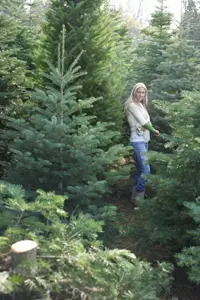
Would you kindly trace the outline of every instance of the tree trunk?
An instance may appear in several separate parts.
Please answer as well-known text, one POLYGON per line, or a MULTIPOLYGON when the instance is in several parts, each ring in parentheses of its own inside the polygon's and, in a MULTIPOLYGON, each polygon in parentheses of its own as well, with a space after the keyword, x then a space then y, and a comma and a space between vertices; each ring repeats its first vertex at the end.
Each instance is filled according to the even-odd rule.
POLYGON ((19 264, 26 261, 33 262, 37 261, 36 260, 36 255, 38 246, 34 241, 28 240, 23 240, 18 242, 17 242, 11 246, 11 263, 13 268, 14 268, 19 264))

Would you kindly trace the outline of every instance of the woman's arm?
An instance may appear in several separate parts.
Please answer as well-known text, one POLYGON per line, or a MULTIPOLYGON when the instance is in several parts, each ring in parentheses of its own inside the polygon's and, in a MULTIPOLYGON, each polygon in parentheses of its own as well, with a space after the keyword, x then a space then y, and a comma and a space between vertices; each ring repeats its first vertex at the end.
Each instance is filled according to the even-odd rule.
POLYGON ((146 122, 146 120, 142 114, 141 113, 138 107, 135 103, 131 103, 128 108, 128 109, 130 112, 141 125, 144 128, 149 130, 149 131, 154 133, 154 135, 158 136, 160 135, 159 131, 154 128, 151 124, 150 122, 146 122))
POLYGON ((153 133, 157 136, 161 135, 160 134, 159 131, 154 128, 150 122, 147 123, 142 126, 142 127, 148 130, 153 133))
POLYGON ((152 126, 153 125, 149 122, 145 124, 142 126, 142 127, 148 130, 153 133, 157 130, 152 126))

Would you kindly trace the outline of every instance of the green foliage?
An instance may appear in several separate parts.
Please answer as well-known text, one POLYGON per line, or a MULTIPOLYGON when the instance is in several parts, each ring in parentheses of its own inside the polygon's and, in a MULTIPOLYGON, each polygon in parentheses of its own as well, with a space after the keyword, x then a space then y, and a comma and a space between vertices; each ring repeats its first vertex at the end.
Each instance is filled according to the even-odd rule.
POLYGON ((26 66, 26 62, 20 58, 19 59, 21 49, 17 43, 18 36, 21 30, 20 25, 13 17, 8 14, 4 14, 0 16, 0 26, 1 30, 0 39, 1 48, 0 55, 0 79, 1 95, 0 93, 1 101, 1 105, 8 105, 13 99, 16 101, 20 99, 23 94, 27 85, 26 81, 26 72, 27 74, 26 66))
POLYGON ((189 276, 189 279, 194 282, 199 284, 200 282, 200 272, 199 268, 200 262, 200 247, 198 246, 195 246, 184 249, 179 255, 178 253, 176 256, 178 260, 178 265, 186 268, 187 271, 189 276))
POLYGON ((127 38, 128 30, 120 18, 119 14, 110 12, 107 6, 107 1, 101 0, 84 0, 76 2, 71 0, 65 1, 53 0, 47 14, 44 26, 44 35, 41 47, 41 66, 46 72, 46 66, 43 65, 44 57, 54 65, 57 59, 57 47, 60 41, 60 34, 63 23, 66 29, 66 39, 65 43, 66 55, 66 63, 68 67, 82 50, 83 52, 82 56, 80 60, 81 69, 87 72, 87 77, 83 78, 79 78, 79 82, 83 87, 78 96, 82 98, 95 97, 103 97, 100 101, 94 104, 94 107, 88 112, 93 115, 96 115, 98 120, 114 122, 117 130, 122 131, 122 126, 123 110, 120 101, 124 91, 126 78, 130 69, 131 51, 131 41, 127 38))
POLYGON ((13 154, 13 158, 9 165, 7 176, 11 182, 21 184, 28 190, 34 190, 41 188, 47 191, 52 190, 62 194, 68 193, 71 203, 71 207, 75 208, 77 204, 88 209, 89 205, 102 206, 102 199, 105 193, 110 192, 112 186, 121 179, 128 176, 129 168, 120 164, 120 159, 127 154, 128 148, 118 144, 114 145, 113 141, 120 134, 109 129, 113 124, 97 122, 95 126, 90 123, 96 117, 88 116, 84 112, 85 109, 92 108, 93 104, 97 99, 92 98, 83 100, 77 99, 77 92, 81 87, 73 82, 75 79, 80 77, 83 73, 77 65, 78 57, 64 73, 64 47, 62 50, 62 57, 59 56, 59 63, 58 68, 51 67, 51 73, 47 76, 49 83, 44 90, 36 90, 32 97, 36 102, 40 108, 36 108, 30 107, 30 118, 26 120, 22 119, 8 118, 7 123, 10 129, 4 132, 2 136, 3 140, 9 142, 10 148, 13 154))
POLYGON ((190 234, 193 239, 195 245, 184 249, 183 250, 182 252, 176 255, 178 262, 179 266, 185 267, 188 272, 188 273, 190 280, 199 284, 200 282, 200 273, 199 269, 200 259, 200 246, 199 242, 200 232, 200 208, 199 197, 193 202, 185 202, 184 205, 188 208, 188 212, 189 214, 193 219, 196 224, 196 228, 187 232, 190 234))
POLYGON ((181 29, 183 37, 187 39, 190 43, 192 45, 199 49, 200 46, 200 21, 199 23, 200 17, 200 9, 197 5, 196 1, 192 0, 187 0, 185 10, 183 16, 182 15, 181 29))
POLYGON ((165 146, 170 148, 172 152, 167 154, 161 153, 152 153, 149 158, 152 165, 156 170, 156 174, 151 176, 152 185, 156 192, 156 194, 153 198, 145 200, 140 209, 137 232, 143 231, 143 235, 139 237, 141 243, 149 243, 150 246, 161 243, 169 251, 167 256, 187 246, 193 246, 194 242, 190 231, 200 233, 194 218, 194 207, 192 215, 185 206, 185 202, 189 202, 192 208, 200 192, 199 184, 200 176, 199 166, 200 154, 199 125, 200 101, 199 94, 194 92, 190 94, 188 92, 185 96, 184 99, 177 103, 172 104, 168 106, 169 111, 168 118, 173 131, 171 137, 166 137, 168 141, 165 146))
MULTIPOLYGON (((34 53, 35 43, 37 36, 35 33, 35 29, 29 21, 29 17, 27 9, 25 7, 25 1, 21 0, 2 0, 0 4, 0 96, 1 114, 0 127, 1 129, 6 127, 4 120, 6 116, 13 116, 17 117, 20 115, 25 114, 25 103, 29 103, 29 97, 28 90, 32 89, 35 83, 34 74, 35 70, 34 59, 34 53)), ((4 173, 5 161, 9 161, 10 157, 5 144, 1 144, 0 151, 1 160, 0 165, 0 177, 4 173)))
POLYGON ((11 104, 15 105, 13 109, 15 109, 16 104, 23 100, 27 100, 26 88, 32 88, 33 84, 30 77, 34 77, 31 70, 34 68, 33 61, 33 47, 35 39, 34 34, 34 29, 29 25, 27 13, 25 7, 25 1, 6 1, 2 0, 0 6, 1 15, 0 16, 0 54, 0 79, 1 95, 0 93, 1 101, 1 105, 7 106, 11 104))
POLYGON ((150 24, 147 28, 143 29, 142 33, 144 34, 143 38, 138 44, 135 51, 136 55, 135 59, 133 63, 133 73, 134 83, 139 82, 143 82, 149 87, 152 81, 160 76, 160 72, 157 68, 159 64, 163 61, 163 53, 171 42, 172 35, 170 31, 171 19, 171 14, 165 10, 164 1, 158 1, 158 6, 156 9, 155 13, 153 13, 151 17, 150 24))
POLYGON ((178 41, 174 40, 172 44, 168 46, 166 50, 163 54, 163 61, 159 65, 157 69, 160 74, 161 75, 151 82, 152 94, 155 99, 166 100, 174 100, 176 101, 181 99, 183 90, 191 91, 198 88, 200 70, 198 65, 200 64, 199 55, 195 48, 187 43, 187 41, 182 39, 178 39, 178 41))
MULTIPOLYGON (((102 223, 95 221, 89 216, 79 215, 81 216, 69 220, 63 209, 64 197, 42 191, 38 191, 38 195, 34 201, 27 204, 24 198, 24 191, 18 186, 14 186, 4 183, 0 185, 0 206, 4 206, 12 217, 14 210, 17 215, 25 214, 19 218, 14 216, 15 225, 11 226, 7 223, 8 228, 4 228, 4 233, 0 238, 0 248, 1 252, 9 248, 12 243, 22 239, 29 239, 31 238, 39 244, 38 259, 36 263, 22 263, 8 272, 0 272, 0 281, 4 280, 4 286, 0 286, 0 293, 2 296, 7 293, 11 295, 29 297, 29 299, 56 299, 63 300, 75 298, 76 299, 108 299, 112 300, 116 299, 154 300, 158 299, 161 292, 169 286, 170 280, 171 266, 165 263, 158 264, 157 268, 152 268, 148 262, 140 262, 133 254, 126 250, 103 250, 97 239, 97 235, 102 229, 102 223), (33 223, 32 214, 35 213, 35 219, 33 223), (16 235, 16 231, 21 233, 16 235)), ((1 216, 4 220, 3 212, 1 216)))

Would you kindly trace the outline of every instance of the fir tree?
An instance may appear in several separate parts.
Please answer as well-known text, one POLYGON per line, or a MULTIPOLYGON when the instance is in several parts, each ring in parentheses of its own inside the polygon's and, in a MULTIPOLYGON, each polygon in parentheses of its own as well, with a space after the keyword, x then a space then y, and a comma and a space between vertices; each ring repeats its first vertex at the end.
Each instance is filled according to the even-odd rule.
POLYGON ((0 79, 1 95, 0 93, 1 101, 1 105, 6 106, 10 104, 12 100, 16 101, 22 97, 25 91, 27 84, 26 73, 27 75, 27 67, 26 63, 21 55, 21 48, 18 42, 21 34, 22 28, 19 22, 12 15, 10 11, 7 7, 1 4, 0 7, 2 12, 0 16, 0 24, 1 22, 0 31, 1 31, 0 38, 0 79))
POLYGON ((97 97, 101 96, 103 99, 94 105, 94 112, 98 120, 103 121, 111 121, 115 123, 118 130, 122 129, 123 110, 120 103, 120 100, 124 90, 126 77, 129 71, 130 53, 129 49, 126 49, 127 45, 124 41, 123 36, 127 33, 119 30, 120 26, 123 27, 119 18, 109 11, 105 1, 101 0, 91 1, 92 0, 72 1, 63 1, 53 0, 49 11, 47 12, 46 23, 44 26, 44 41, 42 49, 42 57, 41 61, 43 61, 45 52, 50 61, 54 63, 57 56, 56 51, 59 41, 60 31, 63 23, 66 28, 66 50, 67 54, 66 61, 67 65, 71 64, 80 51, 84 51, 80 61, 81 68, 87 72, 87 78, 79 79, 84 88, 81 90, 80 97, 83 98, 92 96, 97 97))
MULTIPOLYGON (((19 0, 12 1, 2 0, 0 4, 0 92, 1 114, 0 129, 7 125, 3 121, 6 116, 17 115, 24 113, 24 104, 29 98, 27 90, 32 89, 35 81, 33 78, 34 68, 35 68, 33 56, 34 46, 34 42, 36 38, 34 34, 34 29, 29 25, 27 13, 25 6, 25 1, 19 0)), ((7 150, 4 144, 1 144, 0 152, 1 160, 0 174, 4 173, 4 160, 9 160, 7 150)))
POLYGON ((65 197, 39 190, 34 201, 28 203, 21 187, 12 185, 4 182, 0 186, 0 209, 1 223, 0 250, 7 259, 5 252, 9 252, 11 244, 23 239, 32 239, 39 245, 38 256, 36 263, 22 263, 13 270, 0 272, 0 293, 3 298, 6 294, 15 299, 25 298, 30 300, 37 299, 58 299, 63 300, 76 298, 80 300, 84 298, 90 300, 112 299, 151 300, 159 300, 162 292, 168 289, 170 284, 172 267, 166 263, 158 263, 155 269, 147 262, 142 262, 132 253, 126 250, 104 250, 97 237, 102 230, 102 222, 97 222, 89 215, 82 214, 68 218, 64 208, 65 197))
POLYGON ((176 101, 181 99, 183 90, 187 90, 190 91, 194 89, 198 89, 200 70, 199 68, 200 62, 198 53, 194 47, 189 45, 186 40, 177 37, 177 38, 166 50, 163 54, 163 61, 159 65, 157 69, 160 73, 160 76, 154 80, 153 80, 151 84, 152 94, 154 98, 162 100, 172 100, 176 101))
MULTIPOLYGON (((172 20, 172 16, 166 9, 164 0, 159 0, 158 5, 155 12, 151 15, 150 25, 141 32, 144 34, 142 41, 138 43, 135 52, 136 57, 133 63, 133 70, 132 77, 134 83, 139 82, 144 82, 150 90, 149 97, 151 99, 155 99, 151 91, 151 85, 154 80, 159 79, 162 74, 163 70, 159 69, 160 64, 165 60, 164 56, 165 52, 168 47, 172 42, 172 33, 170 28, 172 20)), ((166 123, 164 114, 158 114, 154 106, 150 101, 149 109, 152 121, 155 127, 159 129, 161 133, 170 131, 169 125, 166 123)), ((151 149, 163 151, 163 146, 164 142, 162 136, 158 139, 152 138, 151 149)))
POLYGON ((188 0, 186 1, 185 10, 182 16, 181 24, 180 24, 183 36, 190 44, 199 49, 200 45, 200 7, 197 6, 197 2, 193 0, 188 0))
POLYGON ((78 57, 66 71, 64 69, 64 38, 63 36, 62 56, 58 55, 58 68, 51 67, 51 72, 48 76, 49 83, 44 90, 37 90, 33 96, 33 100, 37 102, 40 108, 32 109, 31 115, 29 120, 9 118, 8 123, 8 127, 14 129, 4 133, 4 139, 10 139, 10 147, 13 154, 13 158, 8 169, 8 178, 13 182, 22 184, 27 189, 34 190, 40 187, 46 190, 53 190, 62 194, 67 193, 72 201, 74 201, 73 207, 76 203, 86 206, 91 204, 98 205, 105 193, 110 191, 110 186, 127 174, 123 167, 119 165, 120 158, 126 154, 128 150, 121 145, 112 146, 112 141, 118 133, 107 129, 111 124, 97 122, 96 126, 90 125, 94 117, 85 115, 84 110, 92 107, 95 100, 94 98, 82 100, 77 100, 77 92, 81 86, 73 84, 74 80, 78 78, 83 74, 77 64, 78 57))
POLYGON ((159 77, 161 73, 157 68, 159 64, 163 61, 163 53, 171 42, 172 35, 170 31, 171 19, 171 13, 167 12, 164 4, 165 0, 159 0, 158 5, 155 12, 151 15, 150 25, 145 29, 141 32, 145 35, 142 41, 138 43, 136 50, 136 60, 134 61, 133 68, 134 72, 133 76, 134 82, 143 82, 149 87, 152 81, 159 77))
POLYGON ((200 210, 199 197, 197 197, 195 201, 191 202, 185 202, 184 204, 187 209, 188 209, 187 213, 191 216, 193 220, 196 224, 196 228, 194 230, 188 231, 188 233, 194 241, 191 244, 186 246, 182 251, 182 252, 177 254, 176 257, 178 265, 182 267, 185 267, 191 281, 196 283, 199 284, 200 282, 200 272, 199 268, 200 258, 200 245, 199 241, 200 235, 200 210))
POLYGON ((151 180, 156 193, 154 198, 146 200, 142 206, 140 212, 139 230, 142 230, 144 235, 141 235, 141 243, 145 243, 145 248, 148 241, 154 245, 157 243, 162 244, 168 252, 164 255, 171 255, 185 247, 194 246, 196 242, 192 239, 191 232, 198 236, 199 234, 199 225, 195 218, 194 207, 198 207, 198 199, 200 192, 199 180, 200 180, 199 162, 200 158, 199 133, 200 97, 198 93, 187 93, 181 101, 168 105, 168 112, 167 116, 173 129, 172 136, 168 138, 168 142, 164 147, 170 147, 173 152, 166 154, 154 152, 150 156, 150 162, 156 170, 156 174, 151 176, 151 180), (192 212, 188 211, 187 207, 191 208, 192 212))

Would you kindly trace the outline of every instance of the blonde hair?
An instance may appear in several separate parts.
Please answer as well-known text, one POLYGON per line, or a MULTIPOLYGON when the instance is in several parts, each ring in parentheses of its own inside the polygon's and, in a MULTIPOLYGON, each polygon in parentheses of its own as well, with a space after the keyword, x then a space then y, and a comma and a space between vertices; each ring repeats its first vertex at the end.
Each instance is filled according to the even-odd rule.
POLYGON ((146 85, 143 83, 137 83, 133 88, 130 95, 128 99, 125 103, 125 110, 126 112, 129 105, 132 101, 137 103, 136 93, 139 88, 144 88, 145 90, 145 96, 143 101, 142 102, 142 103, 146 110, 147 109, 148 99, 148 91, 146 85))

